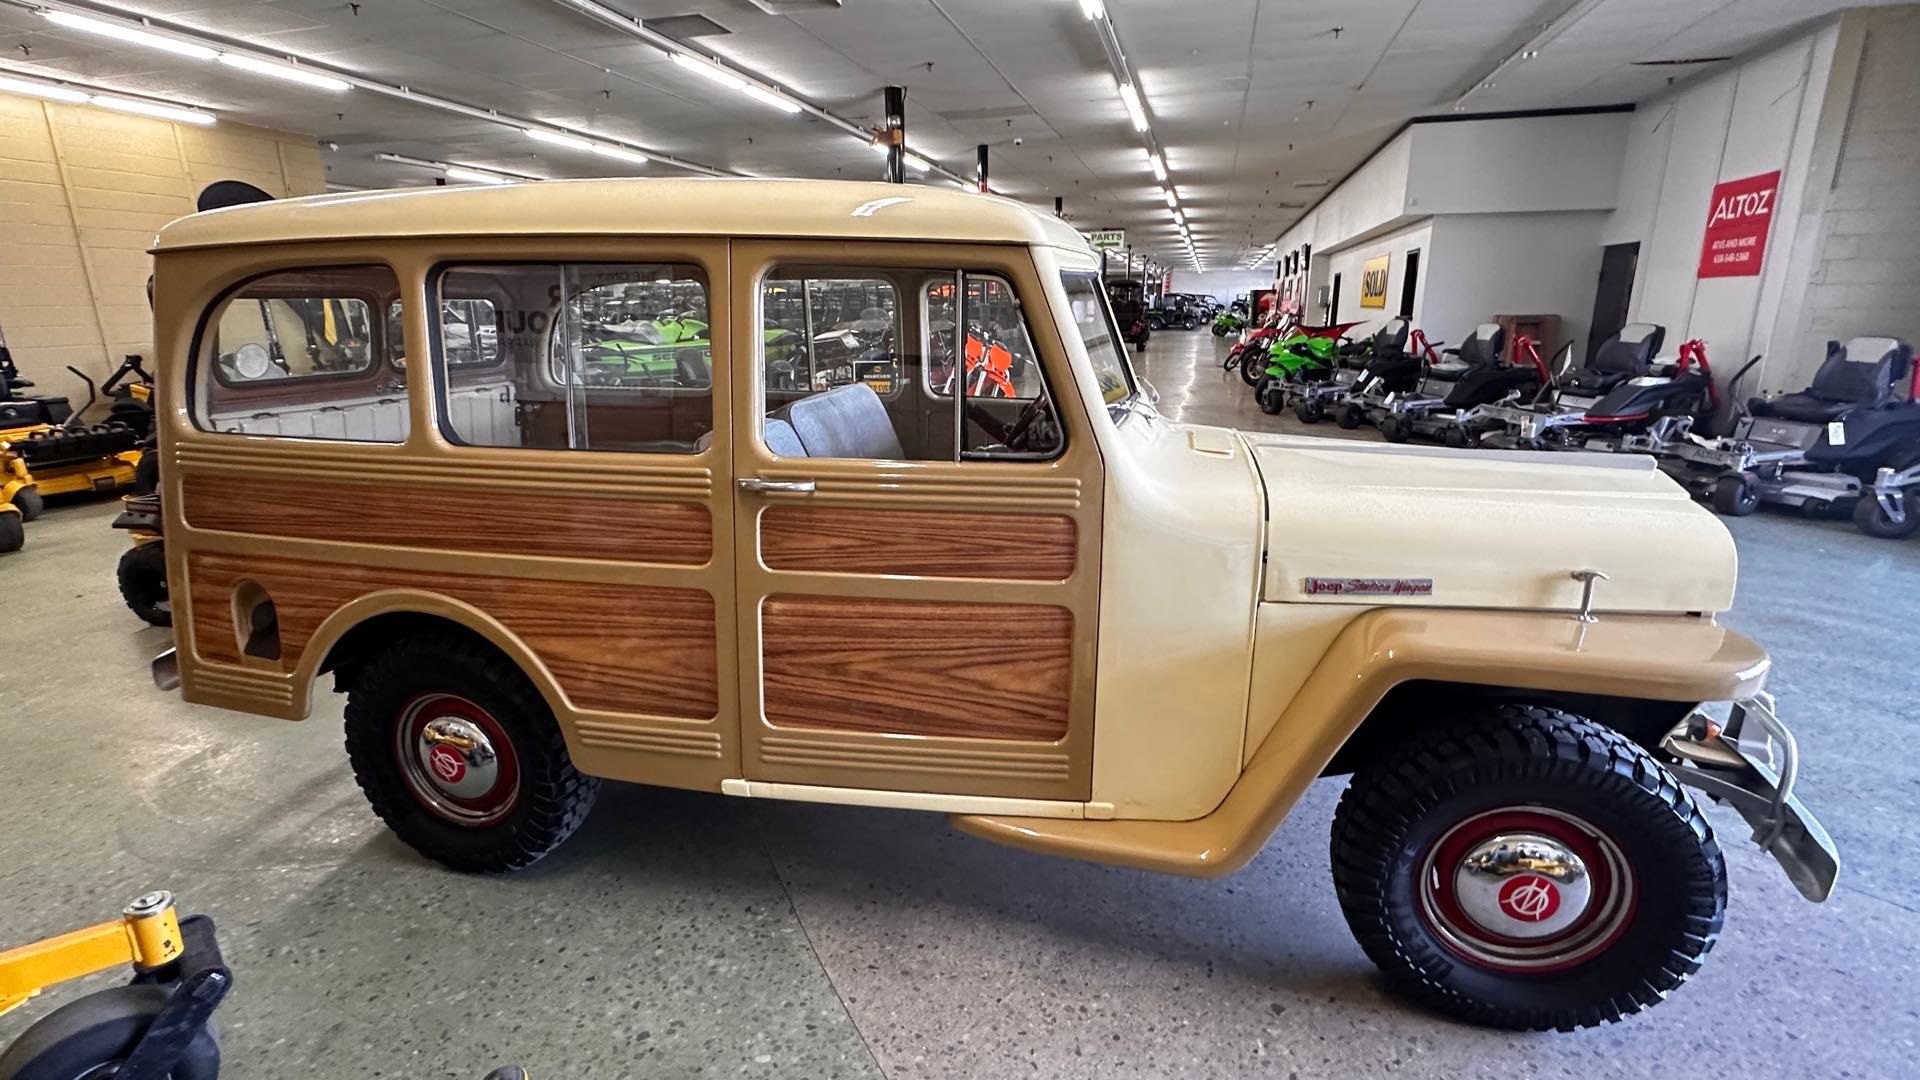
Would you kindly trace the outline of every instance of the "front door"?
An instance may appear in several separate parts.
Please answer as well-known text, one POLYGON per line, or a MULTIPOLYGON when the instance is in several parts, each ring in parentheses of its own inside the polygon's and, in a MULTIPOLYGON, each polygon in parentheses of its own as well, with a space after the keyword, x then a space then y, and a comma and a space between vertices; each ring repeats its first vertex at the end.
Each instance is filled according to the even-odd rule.
POLYGON ((738 422, 733 426, 743 778, 784 785, 1075 801, 1089 797, 1102 484, 1100 460, 1042 284, 1025 249, 938 244, 735 242, 732 252, 738 422))

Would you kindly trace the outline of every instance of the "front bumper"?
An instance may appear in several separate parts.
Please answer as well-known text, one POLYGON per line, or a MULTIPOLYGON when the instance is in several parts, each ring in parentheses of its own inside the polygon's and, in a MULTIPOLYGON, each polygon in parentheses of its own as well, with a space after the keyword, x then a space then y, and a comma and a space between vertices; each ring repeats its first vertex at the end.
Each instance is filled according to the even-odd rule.
POLYGON ((1839 855, 1830 837, 1793 791, 1799 768, 1798 746, 1791 732, 1778 720, 1771 695, 1764 693, 1735 702, 1724 725, 1698 710, 1664 740, 1661 747, 1680 761, 1673 771, 1681 782, 1733 807, 1754 830, 1753 841, 1772 856, 1803 896, 1817 903, 1830 897, 1839 869, 1839 855))

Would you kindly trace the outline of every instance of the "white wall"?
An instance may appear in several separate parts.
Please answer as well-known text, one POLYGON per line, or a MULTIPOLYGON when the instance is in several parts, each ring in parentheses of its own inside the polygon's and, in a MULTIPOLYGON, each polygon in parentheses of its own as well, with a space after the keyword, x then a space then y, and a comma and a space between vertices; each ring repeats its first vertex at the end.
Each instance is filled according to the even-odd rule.
POLYGON ((1432 243, 1439 268, 1426 287, 1417 323, 1432 340, 1457 345, 1474 327, 1499 315, 1560 315, 1561 343, 1576 342, 1576 358, 1584 355, 1601 260, 1600 239, 1608 216, 1604 211, 1525 214, 1458 214, 1435 218, 1432 243))
POLYGON ((1388 142, 1355 173, 1330 192, 1298 222, 1280 237, 1275 251, 1282 254, 1308 243, 1317 251, 1330 248, 1405 217, 1412 136, 1410 127, 1388 142))
POLYGON ((1207 271, 1173 270, 1171 292, 1209 295, 1228 303, 1238 296, 1274 286, 1273 272, 1271 268, 1263 271, 1217 270, 1207 271))
POLYGON ((1630 113, 1613 113, 1416 124, 1409 129, 1412 140, 1405 209, 1425 214, 1525 213, 1564 210, 1606 210, 1616 206, 1621 156, 1626 146, 1630 113))
MULTIPOLYGON (((1414 325, 1421 325, 1423 297, 1431 274, 1434 243, 1432 222, 1424 222, 1360 244, 1322 259, 1315 257, 1312 278, 1316 292, 1319 285, 1331 286, 1335 273, 1341 276, 1341 297, 1333 322, 1358 321, 1376 323, 1396 316, 1400 313, 1407 251, 1420 249, 1422 269, 1416 283, 1414 301, 1414 325), (1382 254, 1390 255, 1386 302, 1384 308, 1363 308, 1360 304, 1365 261, 1382 254)), ((1322 313, 1310 292, 1303 317, 1308 322, 1318 321, 1322 313)))
MULTIPOLYGON (((1798 291, 1806 270, 1792 271, 1796 238, 1806 225, 1805 216, 1786 211, 1808 199, 1810 168, 1837 39, 1837 22, 1829 22, 1808 34, 1664 96, 1642 103, 1631 118, 1617 206, 1603 229, 1602 243, 1641 243, 1629 318, 1666 325, 1669 344, 1701 337, 1722 376, 1729 375, 1754 353, 1773 353, 1775 315, 1798 291), (1715 184, 1776 170, 1782 174, 1760 276, 1699 279, 1698 262, 1715 184)), ((1774 354, 1743 389, 1779 389, 1796 378, 1799 362, 1774 354)))

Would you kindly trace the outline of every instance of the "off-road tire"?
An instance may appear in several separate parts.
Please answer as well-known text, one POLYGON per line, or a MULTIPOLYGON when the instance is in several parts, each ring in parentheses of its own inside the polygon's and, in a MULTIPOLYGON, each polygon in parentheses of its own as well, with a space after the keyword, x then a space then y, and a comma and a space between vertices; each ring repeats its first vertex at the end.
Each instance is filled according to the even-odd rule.
POLYGON ((1267 355, 1259 349, 1250 347, 1243 352, 1240 363, 1240 370, 1243 381, 1250 386, 1257 385, 1261 379, 1268 377, 1267 355))
POLYGON ((1325 417, 1325 406, 1323 401, 1316 397, 1303 397, 1296 403, 1294 411, 1296 416, 1302 423, 1313 424, 1320 422, 1325 417))
POLYGON ((598 793, 599 781, 575 770, 549 706, 518 667, 483 643, 450 631, 404 638, 367 660, 353 673, 345 713, 346 747, 351 767, 374 812, 404 841, 425 856, 462 872, 505 873, 529 867, 557 847, 583 823, 598 793), (454 693, 485 709, 504 731, 517 759, 520 786, 517 801, 503 818, 482 826, 451 822, 429 810, 409 787, 395 748, 395 727, 409 703, 422 694, 454 693))
POLYGON ((45 505, 44 497, 33 487, 29 486, 17 489, 11 500, 14 506, 19 510, 22 521, 30 522, 39 518, 44 511, 45 505))
POLYGON ((1756 480, 1750 473, 1736 472, 1721 476, 1714 482, 1711 492, 1711 505, 1721 515, 1740 517, 1752 514, 1760 503, 1756 480))
MULTIPOLYGON (((128 985, 108 988, 71 1001, 38 1020, 0 1054, 0 1080, 67 1080, 79 1076, 108 1075, 106 1068, 125 1060, 152 1024, 172 992, 160 985, 128 985)), ((180 1059, 169 1072, 169 1080, 216 1080, 220 1061, 217 1038, 210 1025, 197 1031, 180 1059)))
POLYGON ((1570 1030, 1622 1019, 1662 1000, 1696 970, 1721 930, 1727 893, 1725 866, 1712 830, 1692 796, 1645 750, 1613 730, 1554 708, 1508 704, 1446 722, 1402 742, 1355 774, 1336 811, 1331 844, 1332 873, 1342 910, 1364 951, 1403 990, 1433 1008, 1474 1023, 1502 1028, 1570 1030), (1569 968, 1515 974, 1483 966, 1451 948, 1435 931, 1421 910, 1421 860, 1449 828, 1494 808, 1514 806, 1577 816, 1607 836, 1624 857, 1635 891, 1632 908, 1615 935, 1569 968))
POLYGON ((119 590, 128 608, 147 623, 163 627, 172 625, 164 541, 153 541, 133 546, 123 553, 118 563, 116 574, 119 590))
POLYGON ((1356 430, 1366 422, 1366 413, 1362 407, 1354 404, 1348 404, 1341 407, 1336 414, 1336 420, 1340 428, 1348 430, 1356 430))

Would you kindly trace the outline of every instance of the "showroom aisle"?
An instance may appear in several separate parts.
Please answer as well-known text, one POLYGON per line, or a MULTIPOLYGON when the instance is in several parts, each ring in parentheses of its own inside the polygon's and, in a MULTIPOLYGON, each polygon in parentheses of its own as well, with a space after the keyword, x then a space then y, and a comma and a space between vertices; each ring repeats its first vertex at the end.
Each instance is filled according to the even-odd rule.
MULTIPOLYGON (((6 562, 11 608, 0 675, 6 783, 0 785, 0 944, 107 917, 137 891, 164 886, 217 919, 238 984, 221 1017, 227 1062, 234 1077, 293 1076, 321 1060, 338 1074, 476 1080, 491 1064, 521 1062, 543 1077, 958 1077, 1511 1076, 1519 1060, 1536 1076, 1892 1075, 1907 1071, 1920 1023, 1907 975, 1920 966, 1920 873, 1908 855, 1920 842, 1909 808, 1920 767, 1883 747, 1907 744, 1906 703, 1891 696, 1910 664, 1908 623, 1920 590, 1920 546, 1869 540, 1846 526, 1765 514, 1731 523, 1741 548, 1743 593, 1729 622, 1776 647, 1782 706, 1807 748, 1806 790, 1847 859, 1838 894, 1825 908, 1804 903, 1719 809, 1737 904, 1712 963, 1667 1007, 1616 1026, 1565 1036, 1512 1036, 1439 1021, 1387 995, 1343 924, 1327 878, 1326 831, 1339 781, 1320 783, 1252 866, 1221 881, 1192 881, 1041 858, 952 834, 938 816, 609 787, 580 835, 535 869, 511 878, 462 877, 416 857, 373 819, 343 763, 338 696, 305 724, 284 724, 184 705, 147 684, 145 660, 167 640, 125 612, 111 572, 125 538, 107 529, 114 503, 52 507, 27 552, 6 562)), ((1221 345, 1205 333, 1157 335, 1144 361, 1170 416, 1300 430, 1263 415, 1211 365, 1221 345)), ((17 1034, 39 1007, 0 1019, 0 1041, 17 1034)))

